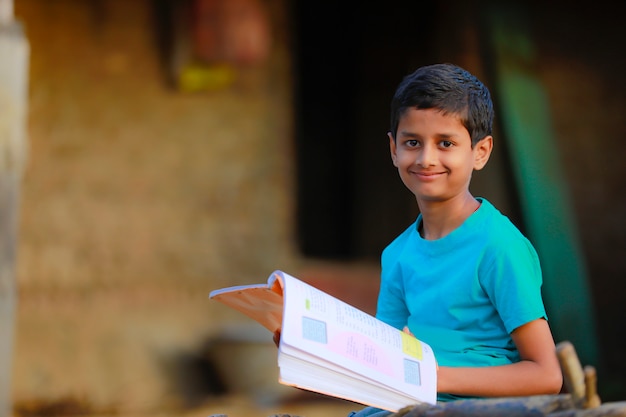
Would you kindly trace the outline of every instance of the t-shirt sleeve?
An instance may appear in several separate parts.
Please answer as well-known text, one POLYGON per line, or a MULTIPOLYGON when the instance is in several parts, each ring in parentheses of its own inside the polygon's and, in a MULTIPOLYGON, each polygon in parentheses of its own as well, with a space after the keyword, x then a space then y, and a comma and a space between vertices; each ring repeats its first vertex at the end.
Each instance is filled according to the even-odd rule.
POLYGON ((521 237, 517 239, 513 239, 498 243, 491 252, 493 256, 490 261, 485 263, 485 271, 480 272, 481 283, 500 315, 506 329, 510 333, 518 327, 536 319, 547 318, 541 293, 542 279, 540 264, 537 253, 532 245, 527 239, 521 237))

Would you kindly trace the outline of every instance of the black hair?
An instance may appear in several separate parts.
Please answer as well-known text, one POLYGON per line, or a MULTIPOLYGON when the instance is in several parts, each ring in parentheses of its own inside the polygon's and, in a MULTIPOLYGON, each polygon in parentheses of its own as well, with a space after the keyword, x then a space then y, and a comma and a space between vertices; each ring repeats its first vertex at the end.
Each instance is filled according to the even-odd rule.
POLYGON ((472 141, 472 147, 485 137, 492 134, 492 128, 494 113, 490 92, 484 84, 469 72, 455 65, 447 64, 437 64, 421 67, 414 72, 404 77, 397 89, 391 103, 391 127, 390 131, 395 141, 399 120, 408 108, 423 109, 437 109, 446 114, 458 115, 462 124, 468 131, 472 141))

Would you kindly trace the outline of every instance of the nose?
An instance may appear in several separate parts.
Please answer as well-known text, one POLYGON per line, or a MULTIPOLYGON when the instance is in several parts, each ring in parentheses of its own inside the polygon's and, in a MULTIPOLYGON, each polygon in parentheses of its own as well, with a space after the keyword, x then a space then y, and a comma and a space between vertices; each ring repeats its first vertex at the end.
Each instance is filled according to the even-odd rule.
POLYGON ((436 155, 437 153, 435 148, 429 144, 425 144, 417 153, 415 164, 423 168, 426 168, 435 165, 436 161, 436 155))

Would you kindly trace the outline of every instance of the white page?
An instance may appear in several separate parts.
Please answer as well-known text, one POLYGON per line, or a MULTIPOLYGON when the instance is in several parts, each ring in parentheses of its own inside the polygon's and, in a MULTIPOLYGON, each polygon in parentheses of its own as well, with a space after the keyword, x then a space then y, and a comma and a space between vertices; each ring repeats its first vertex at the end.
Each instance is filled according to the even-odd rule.
POLYGON ((284 287, 283 329, 281 336, 281 343, 307 352, 324 360, 334 363, 339 367, 351 370, 379 383, 409 394, 418 401, 434 404, 436 400, 436 364, 432 350, 429 346, 357 309, 311 286, 277 270, 284 287))

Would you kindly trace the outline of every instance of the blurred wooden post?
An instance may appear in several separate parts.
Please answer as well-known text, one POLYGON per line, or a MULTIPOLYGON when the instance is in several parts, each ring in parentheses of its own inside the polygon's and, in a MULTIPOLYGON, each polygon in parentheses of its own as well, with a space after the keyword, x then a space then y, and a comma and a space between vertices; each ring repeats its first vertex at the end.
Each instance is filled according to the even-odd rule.
POLYGON ((20 187, 26 152, 26 119, 29 47, 21 25, 13 19, 13 2, 9 0, 0 0, 0 417, 12 416, 11 381, 17 299, 17 289, 15 277, 16 246, 18 225, 18 214, 20 187))
POLYGON ((568 340, 574 345, 582 362, 594 366, 599 362, 595 314, 584 255, 569 193, 569 185, 565 178, 561 162, 562 155, 553 130, 548 96, 537 74, 538 60, 532 40, 528 10, 521 2, 494 2, 486 10, 484 27, 488 28, 495 75, 495 91, 501 117, 502 133, 505 135, 527 234, 537 250, 541 263, 544 281, 542 292, 555 341, 568 340))

